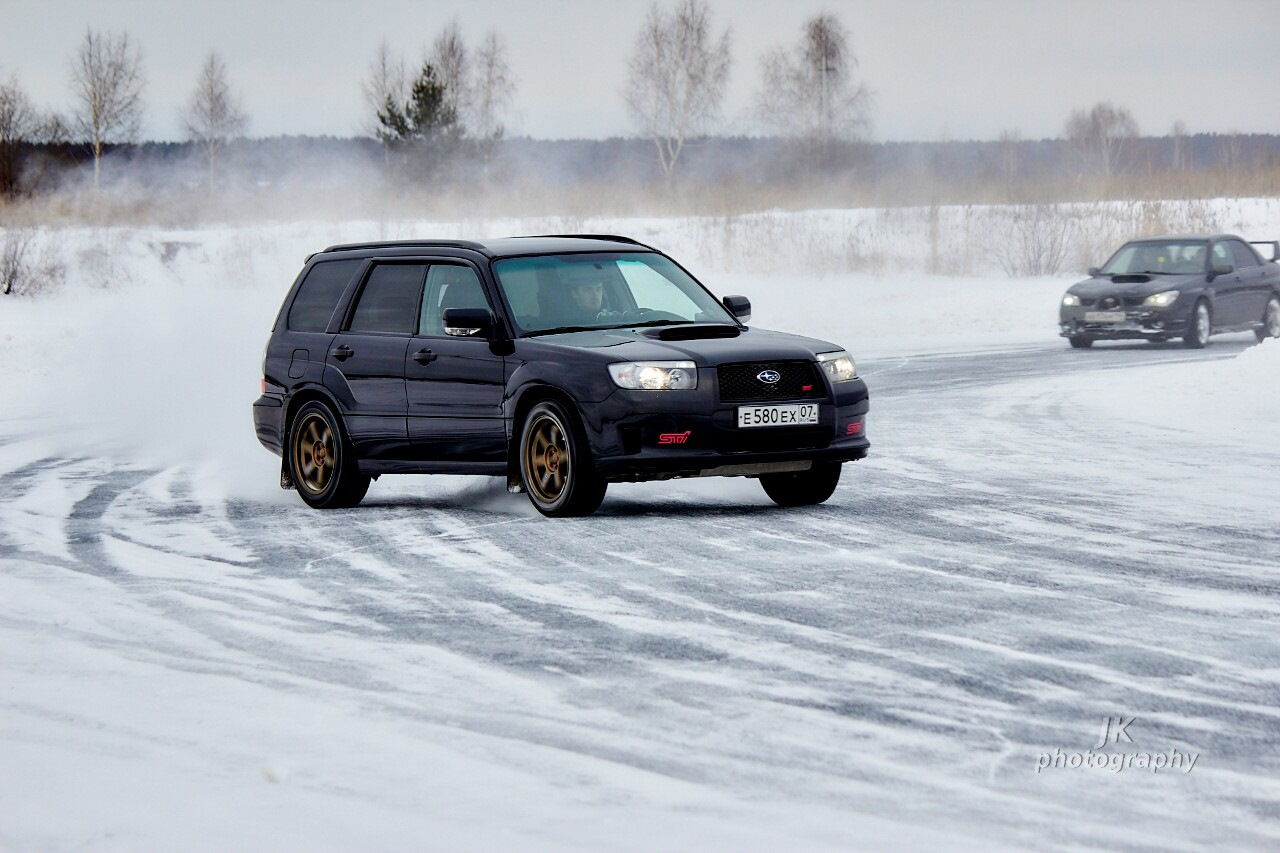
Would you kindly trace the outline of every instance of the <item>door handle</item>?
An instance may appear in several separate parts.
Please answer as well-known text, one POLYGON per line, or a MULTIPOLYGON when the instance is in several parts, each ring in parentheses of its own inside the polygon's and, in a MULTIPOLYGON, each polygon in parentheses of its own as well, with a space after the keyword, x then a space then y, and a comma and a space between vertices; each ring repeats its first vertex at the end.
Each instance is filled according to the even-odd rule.
POLYGON ((421 349, 413 355, 413 359, 420 364, 425 365, 436 359, 437 355, 429 349, 421 349))
POLYGON ((343 361, 354 355, 354 351, 348 346, 343 344, 330 351, 330 355, 337 360, 343 361))

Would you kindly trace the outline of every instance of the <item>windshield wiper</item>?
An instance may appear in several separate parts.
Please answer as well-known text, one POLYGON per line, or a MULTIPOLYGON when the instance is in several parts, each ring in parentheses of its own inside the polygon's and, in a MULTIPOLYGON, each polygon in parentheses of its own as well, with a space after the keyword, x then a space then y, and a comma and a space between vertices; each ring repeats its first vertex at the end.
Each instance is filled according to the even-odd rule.
POLYGON ((591 326, 577 325, 571 325, 531 331, 523 333, 520 337, 530 337, 557 334, 587 331, 593 331, 612 328, 617 328, 614 326, 607 326, 595 325, 591 326))

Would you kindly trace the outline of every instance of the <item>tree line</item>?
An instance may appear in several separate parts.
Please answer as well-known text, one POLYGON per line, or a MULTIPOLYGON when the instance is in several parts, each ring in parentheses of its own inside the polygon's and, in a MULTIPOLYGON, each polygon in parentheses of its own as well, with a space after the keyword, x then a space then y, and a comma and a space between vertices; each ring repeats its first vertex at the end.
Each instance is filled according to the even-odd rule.
MULTIPOLYGON (((468 45, 456 20, 439 31, 420 64, 410 65, 382 42, 361 85, 367 115, 360 134, 379 143, 385 170, 399 181, 476 174, 464 164, 488 171, 505 146, 517 85, 502 36, 490 30, 476 45, 468 45)), ((823 12, 804 21, 795 38, 762 56, 753 110, 756 125, 777 141, 766 147, 787 164, 778 170, 814 175, 848 172, 864 165, 875 100, 873 91, 863 78, 849 32, 837 15, 823 12)), ((670 7, 654 1, 632 43, 623 98, 640 135, 650 146, 656 171, 668 185, 677 183, 691 145, 720 131, 724 98, 733 63, 731 27, 716 27, 706 0, 676 0, 670 7)), ((70 85, 74 106, 69 116, 43 112, 31 103, 15 75, 0 81, 0 196, 14 197, 36 189, 51 169, 35 154, 83 146, 93 165, 93 187, 99 187, 104 154, 112 148, 136 144, 143 116, 145 80, 142 51, 128 34, 87 31, 71 58, 70 85)), ((1104 102, 1068 114, 1061 137, 1071 153, 1069 167, 1079 180, 1107 180, 1133 172, 1143 150, 1138 125, 1126 107, 1104 102)), ((223 59, 215 52, 208 53, 181 114, 184 131, 207 165, 206 184, 214 188, 226 146, 246 133, 250 123, 223 59)), ((1016 131, 1008 131, 998 140, 998 171, 1010 180, 1026 170, 1028 146, 1016 131)), ((1180 123, 1172 131, 1174 170, 1193 166, 1188 133, 1180 123)))

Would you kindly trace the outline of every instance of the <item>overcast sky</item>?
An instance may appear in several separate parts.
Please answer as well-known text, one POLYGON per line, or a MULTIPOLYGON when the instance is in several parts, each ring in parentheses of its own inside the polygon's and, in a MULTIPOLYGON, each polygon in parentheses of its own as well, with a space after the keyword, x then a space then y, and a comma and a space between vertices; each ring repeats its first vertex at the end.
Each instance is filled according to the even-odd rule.
MULTIPOLYGON (((1083 0, 1043 3, 1032 0, 826 0, 709 0, 716 31, 732 28, 733 65, 720 133, 755 133, 750 114, 762 55, 774 46, 795 44, 805 18, 826 10, 840 17, 850 34, 863 79, 875 93, 872 136, 878 140, 994 139, 1007 130, 1032 138, 1058 136, 1068 112, 1106 99, 1131 110, 1143 134, 1164 135, 1180 119, 1190 132, 1280 132, 1280 2, 1274 0, 1083 0)), ((181 139, 179 115, 208 52, 219 52, 251 118, 250 135, 356 135, 368 118, 360 90, 381 40, 416 66, 444 24, 455 17, 472 47, 492 28, 504 39, 518 85, 509 131, 538 138, 609 137, 636 133, 622 98, 627 62, 648 4, 607 0, 221 0, 198 4, 128 0, 4 0, 0 31, 0 77, 15 75, 36 105, 69 113, 73 108, 68 82, 70 58, 88 29, 127 33, 142 46, 147 81, 145 139, 181 139)))

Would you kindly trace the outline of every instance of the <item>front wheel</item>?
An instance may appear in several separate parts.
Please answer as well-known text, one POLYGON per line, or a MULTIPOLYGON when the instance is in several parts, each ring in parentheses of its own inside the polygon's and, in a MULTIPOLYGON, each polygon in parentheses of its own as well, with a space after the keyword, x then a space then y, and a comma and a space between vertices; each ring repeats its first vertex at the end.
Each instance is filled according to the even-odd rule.
POLYGON ((1255 330, 1255 335, 1260 342, 1268 338, 1280 338, 1280 299, 1273 296, 1269 300, 1264 311, 1262 327, 1255 330))
POLYGON ((779 506, 789 507, 820 504, 828 499, 833 494, 841 475, 841 462, 815 462, 809 470, 805 471, 760 475, 760 482, 767 495, 779 506))
POLYGON ((369 488, 371 478, 359 472, 356 458, 344 436, 338 419, 327 405, 317 400, 303 405, 294 419, 288 437, 286 462, 289 474, 302 500, 313 508, 326 509, 353 507, 360 503, 369 488))
POLYGON ((1207 343, 1211 333, 1211 315, 1207 304, 1202 300, 1197 302, 1192 312, 1187 331, 1183 338, 1183 343, 1186 348, 1196 349, 1203 348, 1207 343))
POLYGON ((549 400, 537 404, 526 417, 522 431, 519 456, 522 482, 535 508, 544 515, 551 517, 589 516, 601 505, 608 485, 594 470, 585 438, 581 436, 573 416, 558 402, 549 400))

